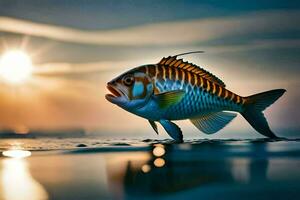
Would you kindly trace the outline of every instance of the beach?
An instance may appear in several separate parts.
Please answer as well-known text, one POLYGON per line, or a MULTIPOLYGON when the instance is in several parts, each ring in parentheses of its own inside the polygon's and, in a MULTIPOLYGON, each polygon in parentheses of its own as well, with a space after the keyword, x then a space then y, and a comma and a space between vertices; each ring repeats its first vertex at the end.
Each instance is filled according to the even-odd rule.
POLYGON ((182 144, 176 144, 169 140, 140 140, 88 139, 84 138, 74 139, 55 139, 2 139, 0 145, 2 156, 0 160, 0 199, 6 200, 27 199, 157 199, 276 199, 298 199, 300 188, 300 176, 299 172, 300 160, 300 151, 299 140, 276 140, 262 139, 240 140, 189 140, 182 144), (18 145, 23 150, 9 156, 8 149, 18 145), (22 152, 30 152, 30 156, 25 153, 22 159, 22 152))

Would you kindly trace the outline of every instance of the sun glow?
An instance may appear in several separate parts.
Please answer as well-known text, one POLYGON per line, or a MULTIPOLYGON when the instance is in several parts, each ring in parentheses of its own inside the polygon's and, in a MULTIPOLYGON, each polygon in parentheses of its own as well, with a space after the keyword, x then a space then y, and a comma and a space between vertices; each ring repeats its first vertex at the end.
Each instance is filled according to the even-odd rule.
POLYGON ((20 50, 12 50, 5 53, 4 53, 0 59, 0 76, 3 80, 4 81, 11 84, 19 84, 24 82, 29 79, 32 73, 33 69, 32 62, 29 56, 24 52, 20 50))

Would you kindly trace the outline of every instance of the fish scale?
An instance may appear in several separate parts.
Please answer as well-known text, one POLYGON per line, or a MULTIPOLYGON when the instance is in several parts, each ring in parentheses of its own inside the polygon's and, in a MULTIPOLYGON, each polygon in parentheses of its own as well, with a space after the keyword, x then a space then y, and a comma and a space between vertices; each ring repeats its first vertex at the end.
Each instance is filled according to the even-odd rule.
MULTIPOLYGON (((161 93, 176 90, 182 90, 186 91, 186 93, 182 100, 176 105, 172 106, 166 110, 164 116, 171 119, 176 120, 193 117, 194 117, 200 114, 214 112, 228 109, 238 111, 241 109, 241 106, 234 103, 229 100, 225 101, 216 94, 213 94, 209 92, 204 88, 197 86, 191 84, 191 81, 196 78, 200 78, 197 76, 192 76, 190 72, 184 75, 185 78, 184 81, 174 79, 174 73, 169 73, 169 67, 165 66, 161 68, 164 70, 160 73, 152 72, 156 74, 160 74, 155 82, 155 86, 161 93)), ((204 78, 203 77, 203 81, 213 89, 213 87, 217 87, 216 85, 214 86, 211 82, 204 78)), ((153 69, 161 69, 154 66, 153 69)), ((148 68, 153 67, 151 66, 147 66, 148 68)), ((185 73, 184 71, 181 73, 185 73)), ((193 81, 194 83, 197 81, 193 81)))

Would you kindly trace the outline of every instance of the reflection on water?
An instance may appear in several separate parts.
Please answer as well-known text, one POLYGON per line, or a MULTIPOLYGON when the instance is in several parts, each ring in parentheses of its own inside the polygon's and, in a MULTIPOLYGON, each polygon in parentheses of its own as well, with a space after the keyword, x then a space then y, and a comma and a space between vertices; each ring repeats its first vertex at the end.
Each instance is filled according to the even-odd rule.
POLYGON ((28 164, 25 159, 18 159, 28 154, 28 152, 22 152, 20 149, 19 151, 2 153, 3 155, 17 158, 6 158, 2 160, 2 169, 0 177, 1 177, 2 186, 1 188, 2 198, 5 200, 22 200, 26 199, 35 200, 44 200, 48 199, 47 193, 41 184, 40 184, 32 177, 28 168, 28 164))
POLYGON ((31 152, 26 150, 6 150, 8 151, 3 151, 2 155, 7 157, 16 158, 23 158, 31 156, 31 152))
POLYGON ((147 173, 151 170, 151 166, 147 164, 143 165, 141 169, 144 173, 147 173))
POLYGON ((164 145, 160 144, 156 144, 155 146, 154 144, 153 154, 154 156, 159 157, 164 155, 165 153, 164 145))
MULTIPOLYGON (((231 173, 235 181, 242 183, 248 183, 250 178, 249 168, 250 164, 250 160, 248 159, 235 159, 231 161, 231 173)), ((265 173, 265 170, 262 170, 262 173, 265 173)))
POLYGON ((156 158, 153 163, 155 167, 163 167, 165 164, 165 160, 162 158, 156 158))
MULTIPOLYGON (((153 145, 152 150, 148 151, 150 155, 149 159, 142 162, 133 159, 127 162, 126 172, 123 179, 119 179, 123 188, 123 198, 130 199, 167 197, 178 198, 195 198, 200 196, 204 198, 215 198, 220 197, 220 193, 224 193, 224 198, 235 199, 243 198, 248 199, 254 198, 254 196, 248 196, 249 191, 261 195, 255 199, 267 199, 271 197, 284 197, 293 196, 296 191, 294 187, 299 183, 300 178, 292 178, 288 176, 293 172, 296 173, 300 164, 299 159, 287 159, 286 163, 282 163, 281 170, 276 174, 289 173, 286 178, 275 181, 270 180, 269 173, 269 162, 278 160, 282 156, 289 158, 289 154, 279 154, 274 156, 273 152, 268 152, 267 145, 261 144, 236 146, 232 145, 217 145, 212 144, 192 145, 187 144, 179 145, 153 145), (247 152, 246 156, 236 154, 239 148, 243 152, 247 152), (281 185, 286 183, 286 187, 281 185), (291 179, 297 180, 295 182, 291 179)), ((111 187, 111 192, 115 189, 111 187)), ((110 171, 110 167, 106 168, 110 171)))
MULTIPOLYGON (((131 167, 139 161, 131 160, 128 164, 123 182, 125 189, 124 193, 125 193, 129 196, 145 196, 173 195, 178 192, 215 183, 235 182, 235 179, 231 171, 233 165, 238 167, 238 163, 232 162, 229 160, 220 161, 208 160, 202 160, 201 158, 193 157, 185 151, 180 150, 180 148, 169 145, 161 146, 163 145, 154 145, 151 156, 145 163, 140 163, 141 167, 131 167)), ((246 176, 243 173, 242 176, 246 176)))
MULTIPOLYGON (((300 148, 298 142, 268 142, 220 141, 197 143, 173 144, 153 144, 141 147, 120 145, 100 148, 81 148, 61 153, 40 152, 39 156, 35 156, 25 159, 1 158, 2 165, 0 169, 0 195, 4 200, 27 199, 33 200, 38 199, 149 199, 194 199, 198 198, 205 199, 247 199, 293 199, 300 196, 300 176, 299 172, 300 160, 300 148)), ((22 153, 15 156, 19 157, 22 153)))

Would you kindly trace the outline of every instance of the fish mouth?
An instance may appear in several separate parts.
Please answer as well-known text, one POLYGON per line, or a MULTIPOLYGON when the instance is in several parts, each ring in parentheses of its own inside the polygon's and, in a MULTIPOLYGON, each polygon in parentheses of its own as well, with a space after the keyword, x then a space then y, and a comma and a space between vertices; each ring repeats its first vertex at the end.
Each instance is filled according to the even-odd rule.
POLYGON ((110 94, 106 94, 105 96, 107 100, 113 103, 115 99, 116 100, 120 98, 121 96, 122 98, 123 93, 116 87, 112 86, 114 85, 108 84, 107 83, 107 88, 110 92, 110 94))
POLYGON ((107 95, 110 95, 114 97, 121 97, 122 95, 121 91, 120 91, 116 88, 111 85, 108 84, 107 87, 107 89, 112 93, 107 95))

